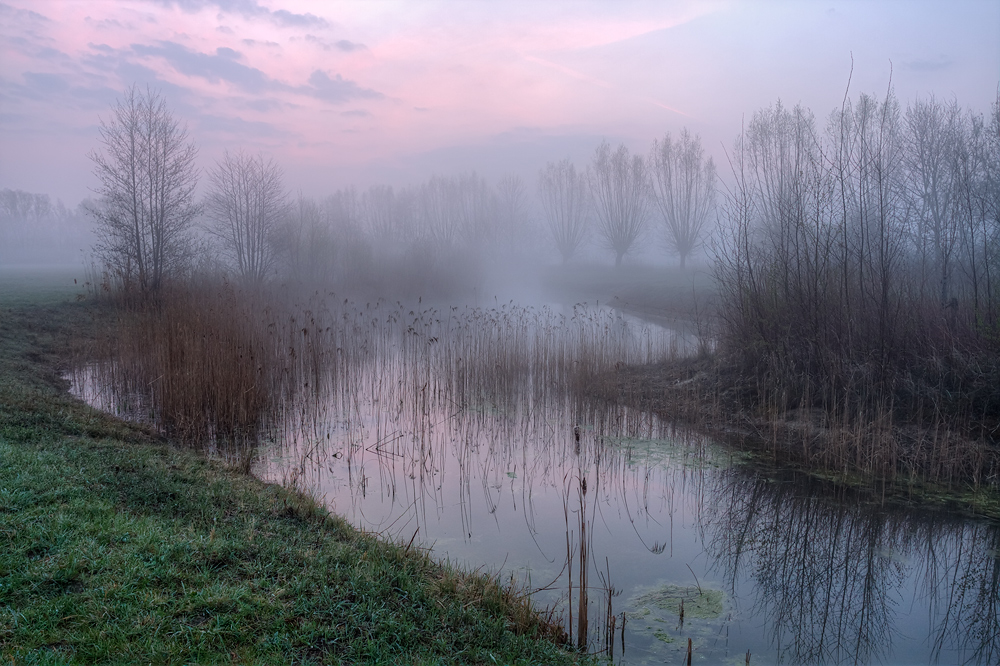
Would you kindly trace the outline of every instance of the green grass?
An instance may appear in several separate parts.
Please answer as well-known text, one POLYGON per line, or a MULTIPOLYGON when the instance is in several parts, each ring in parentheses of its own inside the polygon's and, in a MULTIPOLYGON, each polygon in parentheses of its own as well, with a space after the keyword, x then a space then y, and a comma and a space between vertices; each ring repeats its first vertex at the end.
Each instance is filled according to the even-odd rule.
POLYGON ((100 307, 75 300, 72 286, 36 291, 36 298, 9 283, 0 288, 0 544, 0 662, 34 664, 89 663, 573 663, 582 659, 540 636, 551 631, 517 594, 484 575, 461 573, 435 562, 419 550, 392 544, 359 532, 300 493, 247 477, 194 453, 177 448, 148 431, 97 412, 70 397, 60 376, 68 351, 101 321, 100 307))

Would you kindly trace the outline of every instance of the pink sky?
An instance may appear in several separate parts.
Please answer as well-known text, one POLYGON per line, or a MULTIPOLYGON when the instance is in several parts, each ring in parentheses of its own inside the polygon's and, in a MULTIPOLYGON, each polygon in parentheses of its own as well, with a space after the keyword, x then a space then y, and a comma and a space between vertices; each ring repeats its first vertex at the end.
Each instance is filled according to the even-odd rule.
POLYGON ((48 193, 74 205, 94 185, 87 153, 98 147, 97 120, 126 86, 136 83, 160 89, 199 147, 201 165, 207 167, 226 149, 262 150, 284 165, 288 188, 319 196, 347 185, 418 182, 433 174, 475 169, 493 179, 510 170, 531 178, 546 161, 570 157, 582 167, 603 138, 646 153, 653 139, 688 126, 718 159, 739 131, 742 118, 777 100, 808 105, 821 120, 840 102, 854 58, 853 92, 885 92, 892 62, 894 88, 902 102, 930 92, 984 112, 995 98, 1000 77, 1000 1, 942 2, 639 2, 635 3, 443 2, 307 2, 252 0, 72 1, 6 0, 0 10, 0 186, 48 193))

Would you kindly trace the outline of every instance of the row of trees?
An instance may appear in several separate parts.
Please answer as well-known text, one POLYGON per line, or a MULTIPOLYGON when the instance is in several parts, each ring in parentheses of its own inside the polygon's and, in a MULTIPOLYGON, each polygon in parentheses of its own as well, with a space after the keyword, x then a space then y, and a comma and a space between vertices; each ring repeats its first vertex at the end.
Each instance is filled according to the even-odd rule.
POLYGON ((81 250, 90 246, 93 241, 83 208, 68 208, 60 201, 54 201, 46 194, 32 193, 17 189, 1 189, 0 194, 0 263, 64 263, 74 260, 78 261, 81 250))
MULTIPOLYGON (((289 197, 279 167, 273 160, 240 152, 226 155, 208 172, 209 192, 203 200, 197 200, 196 148, 157 92, 131 87, 99 128, 103 150, 90 154, 99 183, 98 200, 87 207, 98 224, 97 254, 118 280, 145 293, 157 290, 165 278, 190 266, 197 252, 196 219, 207 214, 205 229, 226 257, 228 266, 250 282, 260 282, 283 268, 294 276, 329 276, 335 267, 320 264, 357 260, 359 256, 390 253, 507 257, 539 244, 530 213, 532 201, 528 186, 517 176, 504 177, 493 187, 474 172, 453 177, 436 176, 419 186, 399 189, 377 185, 359 194, 354 188, 340 190, 322 202, 289 197)), ((648 159, 630 155, 627 147, 598 146, 591 164, 579 173, 568 160, 549 164, 540 172, 537 187, 548 237, 566 262, 595 234, 620 262, 648 231, 654 210, 662 220, 670 248, 685 262, 702 242, 714 209, 715 166, 704 156, 700 141, 685 130, 675 142, 670 135, 655 143, 648 159)))
POLYGON ((688 257, 702 245, 715 212, 716 172, 712 158, 705 158, 699 137, 692 136, 685 128, 675 142, 669 133, 660 141, 655 141, 648 159, 630 153, 623 144, 613 151, 607 143, 602 143, 597 149, 592 163, 585 172, 578 172, 568 160, 548 164, 539 175, 539 192, 551 236, 564 261, 568 261, 589 236, 592 218, 596 218, 596 229, 603 242, 614 253, 617 266, 647 231, 652 209, 658 213, 666 233, 666 242, 684 266, 688 257))
POLYGON ((821 125, 807 108, 777 105, 758 111, 737 141, 732 156, 734 186, 727 193, 722 214, 724 231, 717 254, 717 273, 722 296, 723 343, 749 366, 763 390, 758 399, 790 403, 801 401, 852 410, 867 409, 922 411, 931 414, 960 411, 973 423, 1000 411, 993 366, 980 364, 982 351, 999 347, 1000 332, 1000 102, 985 116, 932 97, 910 103, 904 111, 891 92, 880 98, 868 95, 848 99, 821 125))

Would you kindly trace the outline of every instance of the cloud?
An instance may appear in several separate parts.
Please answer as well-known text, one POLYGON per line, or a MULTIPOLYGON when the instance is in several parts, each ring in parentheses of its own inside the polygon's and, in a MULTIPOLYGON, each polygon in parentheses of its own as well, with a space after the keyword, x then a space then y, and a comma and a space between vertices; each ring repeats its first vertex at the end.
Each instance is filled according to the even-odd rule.
POLYGON ((124 85, 138 84, 143 87, 147 85, 154 87, 160 92, 172 99, 183 99, 189 92, 184 88, 161 78, 158 72, 153 69, 131 61, 122 57, 114 70, 124 85))
POLYGON ((98 30, 130 30, 135 28, 130 24, 124 24, 116 19, 105 18, 105 19, 96 20, 88 16, 84 20, 98 30))
MULTIPOLYGON (((106 107, 117 96, 117 92, 108 88, 103 81, 89 81, 81 85, 73 74, 25 71, 21 73, 24 83, 0 80, 0 97, 4 98, 8 112, 20 108, 20 103, 26 100, 40 101, 49 104, 53 104, 65 109, 98 109, 106 107)), ((20 119, 36 119, 34 114, 19 114, 20 119)))
POLYGON ((224 12, 242 15, 247 18, 264 18, 282 27, 328 27, 327 20, 310 13, 294 13, 284 9, 271 10, 261 5, 254 0, 150 0, 164 7, 177 7, 186 12, 196 12, 209 7, 215 7, 224 12))
POLYGON ((336 47, 341 50, 347 52, 351 52, 357 50, 362 50, 367 48, 364 44, 351 42, 345 39, 343 39, 336 42, 336 47))
POLYGON ((223 116, 208 114, 199 114, 193 119, 200 131, 206 135, 253 137, 263 137, 272 138, 291 137, 295 135, 271 123, 259 121, 248 121, 236 116, 223 116))
POLYGON ((377 91, 361 87, 356 83, 337 74, 332 77, 321 70, 315 70, 309 78, 308 85, 294 87, 270 78, 262 71, 237 61, 244 59, 241 53, 227 47, 219 47, 214 54, 195 51, 175 42, 160 41, 154 45, 135 44, 131 45, 132 52, 140 56, 162 58, 181 74, 202 78, 212 83, 223 81, 236 85, 247 92, 257 94, 268 91, 290 92, 305 95, 335 104, 343 103, 355 99, 379 99, 384 96, 377 91))
POLYGON ((368 49, 363 43, 357 43, 344 39, 338 41, 332 44, 321 38, 312 34, 305 34, 304 40, 321 48, 326 51, 330 51, 334 49, 346 52, 350 52, 368 49))
POLYGON ((41 22, 51 22, 51 20, 45 16, 36 12, 29 10, 15 8, 4 3, 0 3, 0 15, 6 18, 11 17, 22 20, 25 19, 41 22))
POLYGON ((954 63, 951 59, 943 55, 935 59, 921 59, 903 62, 902 64, 904 68, 916 71, 926 72, 931 71, 948 69, 953 67, 954 63))
POLYGON ((309 78, 310 87, 304 87, 299 90, 322 100, 334 103, 343 103, 353 99, 378 99, 384 96, 380 93, 370 89, 362 88, 352 81, 342 78, 339 73, 333 78, 321 70, 315 70, 309 78))
POLYGON ((280 48, 280 44, 276 42, 272 41, 264 41, 247 38, 241 40, 245 45, 253 47, 257 46, 276 47, 280 48))
POLYGON ((258 99, 244 100, 235 103, 236 105, 251 109, 263 113, 274 111, 282 107, 283 105, 280 101, 270 98, 256 98, 258 99))
POLYGON ((55 74, 45 73, 24 72, 23 76, 29 88, 43 94, 63 93, 69 90, 70 86, 63 76, 55 74))
MULTIPOLYGON (((71 64, 73 59, 65 53, 49 45, 56 43, 54 39, 39 35, 30 30, 24 31, 24 35, 4 35, 0 38, 9 51, 15 52, 29 60, 43 60, 49 62, 59 62, 63 64, 71 64)), ((0 56, 0 63, 2 63, 3 56, 0 56)))
POLYGON ((257 92, 274 87, 273 83, 261 70, 247 66, 235 61, 232 54, 240 55, 231 49, 221 48, 214 55, 194 51, 174 42, 161 41, 156 45, 132 44, 131 48, 138 56, 161 57, 179 72, 186 75, 199 77, 213 83, 224 81, 235 84, 250 92, 257 92))
POLYGON ((288 27, 310 27, 314 26, 327 27, 327 21, 310 13, 302 14, 296 14, 283 10, 278 10, 270 13, 273 20, 280 25, 288 27))
POLYGON ((369 117, 373 114, 365 110, 359 109, 345 111, 340 113, 341 116, 346 117, 369 117))

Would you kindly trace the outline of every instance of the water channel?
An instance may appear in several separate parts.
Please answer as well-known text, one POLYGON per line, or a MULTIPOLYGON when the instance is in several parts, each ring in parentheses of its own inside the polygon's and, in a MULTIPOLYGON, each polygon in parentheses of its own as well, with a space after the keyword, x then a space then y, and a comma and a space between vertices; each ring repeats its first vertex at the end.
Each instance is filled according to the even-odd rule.
MULTIPOLYGON (((729 449, 636 409, 586 397, 589 382, 600 382, 617 364, 653 362, 686 351, 693 342, 665 329, 598 307, 409 308, 399 305, 346 303, 307 310, 312 333, 305 329, 279 416, 270 420, 254 472, 263 478, 297 485, 360 528, 428 549, 436 558, 493 574, 528 589, 538 607, 555 610, 574 640, 620 664, 682 663, 691 640, 693 663, 758 664, 837 664, 1000 663, 1000 524, 882 503, 793 473, 761 472, 729 449)), ((113 411, 122 399, 85 368, 74 376, 74 390, 96 406, 113 411)))

